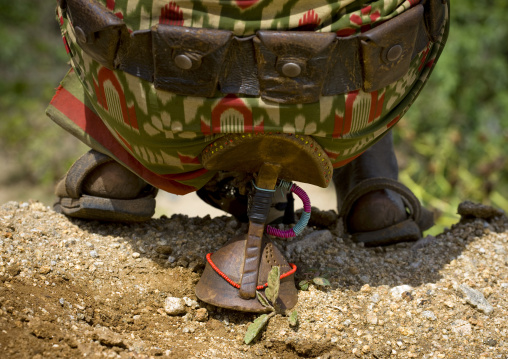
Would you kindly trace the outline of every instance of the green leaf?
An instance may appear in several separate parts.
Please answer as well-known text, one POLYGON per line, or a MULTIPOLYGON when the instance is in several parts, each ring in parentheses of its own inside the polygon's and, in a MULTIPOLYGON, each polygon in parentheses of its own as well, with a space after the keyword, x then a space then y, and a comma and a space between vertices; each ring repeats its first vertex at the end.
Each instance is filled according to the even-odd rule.
POLYGON ((280 268, 277 266, 273 266, 268 276, 268 286, 265 292, 266 297, 275 305, 276 302, 279 294, 280 280, 280 268))
POLYGON ((256 291, 256 295, 258 300, 261 304, 264 307, 268 307, 273 308, 270 304, 267 299, 263 294, 258 291, 256 291))
POLYGON ((325 278, 321 277, 317 277, 313 279, 313 283, 319 286, 329 286, 331 285, 329 281, 325 278))
POLYGON ((289 318, 289 323, 291 327, 296 327, 298 324, 298 313, 295 309, 291 314, 289 318))
POLYGON ((262 314, 261 316, 255 319, 253 323, 249 326, 245 335, 244 340, 245 344, 249 344, 255 339, 258 337, 262 330, 267 324, 270 317, 272 317, 266 314, 262 314))
POLYGON ((304 291, 308 290, 309 284, 310 283, 306 280, 304 280, 299 283, 299 285, 300 289, 304 291))

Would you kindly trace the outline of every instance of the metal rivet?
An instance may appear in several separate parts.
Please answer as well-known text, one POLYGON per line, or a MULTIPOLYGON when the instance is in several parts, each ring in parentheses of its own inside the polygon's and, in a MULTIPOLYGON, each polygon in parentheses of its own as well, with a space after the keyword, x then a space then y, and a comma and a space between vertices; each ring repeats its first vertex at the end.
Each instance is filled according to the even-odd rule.
POLYGON ((180 54, 182 55, 177 55, 174 59, 174 61, 177 67, 184 70, 189 70, 193 65, 192 60, 186 55, 180 54))
POLYGON ((401 45, 395 45, 389 49, 386 56, 387 60, 391 62, 398 60, 401 56, 403 51, 403 49, 401 45))
POLYGON ((282 66, 282 72, 285 76, 290 77, 295 77, 301 74, 301 68, 298 64, 292 63, 287 63, 282 66))
POLYGON ((82 28, 78 27, 80 26, 75 26, 74 29, 77 39, 80 43, 87 43, 87 38, 85 33, 82 28))

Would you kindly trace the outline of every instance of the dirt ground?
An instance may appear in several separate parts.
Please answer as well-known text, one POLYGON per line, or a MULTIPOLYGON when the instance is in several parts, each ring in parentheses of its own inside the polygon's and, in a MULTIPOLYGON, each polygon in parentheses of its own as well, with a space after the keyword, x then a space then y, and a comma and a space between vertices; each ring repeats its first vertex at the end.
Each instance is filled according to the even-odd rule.
POLYGON ((278 241, 277 245, 289 260, 298 266, 297 281, 321 276, 329 279, 331 287, 310 286, 307 291, 300 291, 297 308, 300 323, 295 327, 289 326, 287 317, 278 315, 271 319, 267 328, 252 345, 243 344, 243 338, 248 326, 257 316, 213 307, 196 299, 194 288, 203 270, 205 253, 215 251, 235 234, 243 233, 245 227, 229 217, 203 218, 180 215, 158 218, 142 224, 117 224, 70 220, 38 202, 7 202, 0 209, 0 358, 152 358, 299 358, 508 358, 508 218, 490 209, 472 206, 471 217, 436 237, 427 237, 417 242, 379 248, 363 248, 342 235, 333 213, 317 211, 313 226, 306 229, 302 235, 289 242, 278 241), (168 297, 184 303, 178 314, 168 314, 165 306, 168 297))

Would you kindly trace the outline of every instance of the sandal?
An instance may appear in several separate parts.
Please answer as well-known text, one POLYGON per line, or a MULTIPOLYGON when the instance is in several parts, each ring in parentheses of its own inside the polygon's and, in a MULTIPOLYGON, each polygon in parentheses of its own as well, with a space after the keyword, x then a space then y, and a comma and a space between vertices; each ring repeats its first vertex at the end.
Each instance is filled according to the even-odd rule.
MULTIPOLYGON (((108 198, 108 189, 105 185, 93 195, 86 193, 87 182, 93 172, 101 166, 111 163, 116 163, 112 158, 94 150, 91 150, 79 158, 71 167, 65 176, 57 186, 55 191, 58 199, 54 206, 55 211, 70 217, 104 221, 121 221, 138 222, 150 220, 155 211, 155 198, 157 189, 147 184, 141 186, 141 190, 128 188, 120 184, 116 186, 115 191, 121 193, 121 197, 116 194, 111 196, 116 198, 108 198)), ((121 179, 126 185, 132 182, 131 173, 121 167, 120 171, 125 174, 121 179)))
POLYGON ((434 222, 433 217, 433 213, 423 208, 418 200, 408 188, 394 179, 377 177, 365 180, 361 182, 349 191, 344 200, 339 215, 343 219, 344 231, 352 236, 353 241, 363 243, 367 246, 375 246, 395 244, 401 242, 416 241, 422 237, 422 232, 433 226, 434 222), (348 227, 348 218, 355 203, 363 196, 369 193, 381 190, 390 190, 401 196, 408 218, 400 222, 378 230, 352 232, 348 227))

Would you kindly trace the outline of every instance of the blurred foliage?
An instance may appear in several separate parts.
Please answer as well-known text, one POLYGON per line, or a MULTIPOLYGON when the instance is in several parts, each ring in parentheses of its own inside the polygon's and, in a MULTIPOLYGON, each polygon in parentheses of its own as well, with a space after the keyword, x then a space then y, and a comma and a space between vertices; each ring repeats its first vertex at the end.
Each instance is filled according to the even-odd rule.
MULTIPOLYGON (((425 205, 443 213, 435 232, 457 221, 455 214, 458 203, 466 199, 494 205, 508 211, 508 172, 505 146, 508 136, 508 27, 505 23, 508 18, 508 2, 504 0, 486 0, 480 3, 473 0, 451 0, 452 12, 451 30, 447 46, 427 85, 413 107, 394 130, 401 169, 401 180, 412 189, 425 205)), ((0 37, 2 44, 0 51, 0 108, 2 119, 0 123, 0 152, 9 164, 6 177, 0 179, 3 188, 18 182, 30 187, 46 186, 46 191, 61 176, 77 156, 86 149, 48 119, 44 114, 44 110, 60 80, 68 69, 67 58, 54 15, 55 1, 14 1, 0 0, 0 37)))
POLYGON ((455 214, 458 203, 466 199, 493 205, 508 211, 508 172, 505 147, 508 139, 508 33, 506 22, 508 15, 508 2, 504 0, 487 0, 480 4, 473 0, 451 0, 451 29, 446 47, 426 87, 417 101, 394 131, 402 173, 401 180, 413 190, 418 197, 423 199, 424 204, 446 214, 438 221, 442 225, 448 225, 457 221, 455 214))
POLYGON ((3 189, 13 186, 26 189, 26 191, 9 191, 8 195, 17 197, 1 196, 2 199, 25 200, 30 196, 48 193, 44 200, 48 201, 52 193, 51 188, 78 155, 84 152, 84 147, 45 116, 45 109, 54 94, 56 88, 68 69, 66 64, 68 58, 62 42, 59 28, 55 18, 56 1, 14 1, 0 0, 0 38, 2 45, 0 49, 0 113, 0 154, 2 158, 3 170, 0 176, 0 183, 3 189), (32 190, 42 186, 44 190, 38 193, 32 190))

